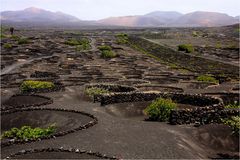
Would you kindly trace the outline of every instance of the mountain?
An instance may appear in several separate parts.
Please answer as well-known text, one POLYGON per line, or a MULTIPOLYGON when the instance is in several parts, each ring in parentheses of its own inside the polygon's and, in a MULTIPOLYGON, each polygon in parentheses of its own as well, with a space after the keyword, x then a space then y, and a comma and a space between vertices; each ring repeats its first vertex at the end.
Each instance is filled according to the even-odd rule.
POLYGON ((182 14, 177 12, 171 11, 155 11, 157 12, 152 12, 145 15, 130 16, 118 17, 112 17, 100 20, 98 22, 101 24, 125 26, 133 26, 131 27, 138 26, 150 26, 154 27, 155 26, 159 26, 164 25, 175 20, 181 16, 182 16, 182 14))
POLYGON ((233 17, 223 13, 211 12, 196 11, 196 12, 189 13, 184 15, 180 17, 175 21, 174 20, 174 24, 183 25, 201 26, 210 26, 208 27, 215 26, 219 26, 228 25, 232 24, 237 23, 236 19, 233 17))
POLYGON ((60 12, 53 12, 37 8, 33 7, 32 7, 19 11, 7 11, 1 12, 1 19, 2 21, 21 22, 75 22, 79 21, 79 19, 73 16, 60 12))
POLYGON ((112 17, 104 19, 97 21, 99 24, 106 25, 121 26, 135 26, 138 19, 138 16, 126 16, 122 17, 112 17))
POLYGON ((182 14, 178 12, 172 11, 157 11, 153 12, 143 15, 127 16, 117 17, 112 17, 96 21, 83 21, 73 16, 60 12, 53 12, 33 7, 18 11, 5 11, 1 12, 1 16, 0 18, 2 23, 6 23, 11 24, 17 23, 21 25, 32 24, 36 26, 41 25, 50 26, 48 25, 62 26, 60 25, 71 26, 109 26, 113 27, 113 26, 136 27, 154 27, 167 26, 171 27, 180 26, 218 26, 229 25, 239 23, 239 17, 233 17, 226 14, 214 12, 207 12, 199 11, 186 14, 182 14))
POLYGON ((152 17, 161 19, 161 20, 166 22, 170 21, 175 20, 182 16, 183 14, 178 12, 172 11, 156 11, 154 12, 149 13, 143 16, 146 17, 152 17))
POLYGON ((133 16, 117 17, 113 17, 105 19, 99 21, 99 23, 104 24, 110 25, 129 26, 145 26, 149 27, 166 26, 218 26, 229 25, 231 24, 238 23, 237 19, 234 17, 230 16, 226 14, 214 12, 207 12, 199 11, 186 14, 182 14, 177 12, 167 11, 155 11, 157 12, 152 12, 148 14, 140 16, 133 16))

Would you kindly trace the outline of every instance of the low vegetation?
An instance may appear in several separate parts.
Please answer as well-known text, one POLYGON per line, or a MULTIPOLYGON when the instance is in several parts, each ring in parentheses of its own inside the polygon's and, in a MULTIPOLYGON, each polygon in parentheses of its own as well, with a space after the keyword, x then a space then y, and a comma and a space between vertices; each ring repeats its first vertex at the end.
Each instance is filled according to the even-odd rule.
POLYGON ((198 37, 199 35, 198 31, 193 31, 192 34, 193 37, 198 37))
POLYGON ((92 97, 95 95, 103 94, 107 93, 111 93, 109 91, 101 88, 95 87, 89 87, 91 88, 87 88, 85 91, 86 94, 92 97))
POLYGON ((28 44, 29 43, 29 39, 24 37, 19 38, 17 40, 19 45, 20 44, 28 44))
POLYGON ((7 35, 1 33, 0 38, 2 39, 7 37, 7 35))
POLYGON ((42 128, 36 127, 38 128, 32 128, 29 126, 24 126, 19 129, 17 128, 12 128, 8 131, 5 131, 1 136, 1 138, 17 139, 20 140, 37 139, 46 136, 48 136, 52 134, 56 131, 56 128, 55 124, 53 124, 46 128, 42 128))
POLYGON ((101 51, 101 57, 104 58, 113 58, 117 56, 117 54, 113 52, 111 47, 109 46, 101 46, 97 48, 101 51))
POLYGON ((3 48, 7 49, 11 49, 13 47, 12 44, 6 43, 3 45, 3 48))
POLYGON ((144 111, 149 117, 150 120, 159 121, 163 121, 161 122, 168 121, 171 111, 172 109, 173 111, 176 107, 176 105, 171 99, 167 99, 159 98, 157 99, 150 104, 144 111))
POLYGON ((97 48, 101 51, 107 50, 111 50, 113 49, 109 46, 103 45, 105 46, 100 46, 97 48))
POLYGON ((65 40, 65 44, 72 46, 75 46, 85 44, 89 44, 89 40, 85 38, 81 39, 77 40, 79 39, 70 39, 66 41, 65 40))
POLYGON ((224 119, 222 120, 224 124, 225 124, 231 127, 232 130, 234 135, 235 135, 239 136, 240 132, 240 116, 232 116, 232 117, 228 119, 224 119))
POLYGON ((79 31, 65 31, 62 33, 67 34, 75 35, 82 36, 83 36, 83 33, 79 31))
POLYGON ((117 34, 116 37, 116 43, 119 44, 127 44, 128 42, 128 35, 123 33, 119 33, 121 34, 117 34))
POLYGON ((16 35, 12 35, 11 38, 18 41, 20 38, 20 37, 16 35))
POLYGON ((233 31, 236 33, 240 33, 240 28, 237 28, 233 31))
POLYGON ((219 81, 215 79, 215 78, 210 75, 201 75, 197 77, 197 81, 207 82, 211 82, 217 84, 219 83, 219 81))
POLYGON ((24 92, 25 91, 30 91, 36 89, 51 89, 55 87, 54 83, 45 81, 37 81, 27 80, 29 81, 25 81, 21 84, 20 89, 20 90, 24 92))
POLYGON ((64 42, 66 43, 64 44, 72 46, 81 45, 81 42, 79 40, 73 39, 71 39, 64 42))
POLYGON ((116 55, 113 51, 109 50, 105 50, 101 52, 101 57, 104 58, 112 58, 116 57, 116 55))
POLYGON ((3 33, 7 31, 7 28, 2 26, 1 27, 0 30, 1 28, 0 33, 0 38, 2 39, 3 38, 7 38, 7 35, 3 33))
POLYGON ((194 47, 190 44, 180 44, 182 45, 178 45, 178 51, 185 51, 186 53, 190 53, 194 52, 194 47))
POLYGON ((240 104, 238 103, 234 103, 232 104, 226 105, 225 108, 236 109, 240 109, 240 104))
POLYGON ((221 43, 219 42, 217 42, 216 47, 217 49, 221 49, 222 47, 221 43))
POLYGON ((84 38, 80 39, 70 39, 66 41, 65 42, 66 45, 75 46, 76 46, 76 51, 80 51, 89 50, 91 48, 90 41, 88 39, 84 38))
POLYGON ((76 51, 81 51, 88 50, 92 47, 88 44, 84 44, 80 45, 77 45, 76 47, 76 51))

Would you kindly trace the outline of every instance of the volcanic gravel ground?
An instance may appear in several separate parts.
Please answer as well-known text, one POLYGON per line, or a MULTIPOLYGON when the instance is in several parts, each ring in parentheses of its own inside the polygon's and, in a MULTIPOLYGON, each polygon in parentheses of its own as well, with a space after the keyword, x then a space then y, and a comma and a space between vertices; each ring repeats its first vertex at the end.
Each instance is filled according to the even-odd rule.
MULTIPOLYGON (((41 35, 35 36, 41 31, 20 31, 15 34, 28 36, 26 37, 37 36, 32 38, 30 44, 18 45, 11 50, 3 49, 1 54, 3 71, 0 78, 4 78, 1 82, 2 104, 6 103, 10 105, 31 104, 37 101, 23 96, 20 100, 8 99, 14 94, 20 93, 18 87, 23 80, 28 79, 32 79, 31 75, 36 71, 45 72, 51 72, 58 75, 53 79, 60 82, 65 86, 65 90, 39 94, 53 99, 53 103, 40 107, 49 108, 60 108, 86 112, 97 117, 99 123, 89 128, 52 139, 43 140, 25 144, 2 147, 1 152, 1 157, 3 158, 22 150, 38 148, 57 148, 61 147, 68 148, 77 148, 127 159, 152 158, 173 159, 194 159, 216 157, 218 153, 238 154, 234 140, 230 133, 230 129, 225 126, 213 125, 205 126, 198 128, 188 125, 175 126, 159 122, 144 121, 144 115, 142 111, 148 102, 127 103, 102 106, 98 103, 93 103, 91 99, 85 96, 83 85, 92 82, 107 82, 116 83, 125 81, 134 86, 136 83, 127 81, 133 79, 140 79, 149 84, 158 85, 163 85, 165 89, 157 88, 152 88, 154 91, 168 90, 167 87, 170 86, 170 90, 174 91, 174 86, 179 91, 187 93, 202 93, 231 92, 237 82, 225 82, 219 85, 199 85, 190 87, 185 83, 191 84, 199 74, 171 67, 161 63, 157 60, 136 50, 124 45, 118 45, 114 43, 114 35, 101 35, 96 32, 90 36, 91 31, 83 35, 91 40, 91 47, 90 51, 78 52, 74 48, 64 44, 65 40, 74 36, 60 31, 42 31, 41 35), (112 50, 120 56, 112 59, 104 59, 100 57, 100 51, 96 48, 102 44, 107 44, 121 48, 112 50), (13 75, 17 75, 17 78, 13 78, 13 75), (207 143, 211 139, 211 144, 207 143), (20 75, 14 73, 21 73, 21 77, 20 75), (224 138, 228 138, 225 142, 224 138)), ((19 127, 23 125, 31 125, 35 127, 45 127, 52 123, 56 123, 59 127, 58 130, 65 130, 70 129, 88 122, 92 119, 77 113, 72 113, 61 111, 55 111, 37 110, 35 111, 26 111, 3 115, 1 118, 2 131, 15 127, 19 127)), ((34 153, 20 156, 15 158, 48 158, 96 158, 86 155, 77 155, 70 153, 34 153)), ((2 43, 9 42, 13 42, 8 39, 4 39, 2 43)), ((54 78, 45 76, 46 80, 54 78)), ((74 35, 76 38, 80 35, 74 35)), ((151 91, 150 87, 147 91, 151 91)))

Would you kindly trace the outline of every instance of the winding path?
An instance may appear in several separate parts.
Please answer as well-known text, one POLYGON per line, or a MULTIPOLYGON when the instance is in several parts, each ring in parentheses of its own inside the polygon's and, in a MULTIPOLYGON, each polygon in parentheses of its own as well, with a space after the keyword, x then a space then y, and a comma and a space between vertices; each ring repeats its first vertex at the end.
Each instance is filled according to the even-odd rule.
POLYGON ((41 59, 54 57, 54 55, 50 55, 52 56, 43 56, 41 57, 28 59, 25 61, 15 63, 9 66, 7 66, 1 70, 1 74, 0 75, 8 74, 9 73, 17 69, 26 64, 28 64, 36 60, 41 60, 41 59))

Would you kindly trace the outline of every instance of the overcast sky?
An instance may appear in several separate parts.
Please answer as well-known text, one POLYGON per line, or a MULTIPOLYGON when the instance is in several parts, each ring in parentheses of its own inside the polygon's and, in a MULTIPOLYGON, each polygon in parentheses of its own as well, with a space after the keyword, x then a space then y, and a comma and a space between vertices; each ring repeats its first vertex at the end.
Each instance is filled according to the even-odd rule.
POLYGON ((239 10, 240 0, 0 0, 0 11, 11 10, 21 10, 30 7, 35 7, 44 9, 52 11, 59 11, 73 15, 83 20, 95 20, 114 16, 137 15, 142 15, 154 11, 177 11, 183 13, 188 13, 194 11, 209 11, 226 13, 232 16, 240 15, 239 10))

